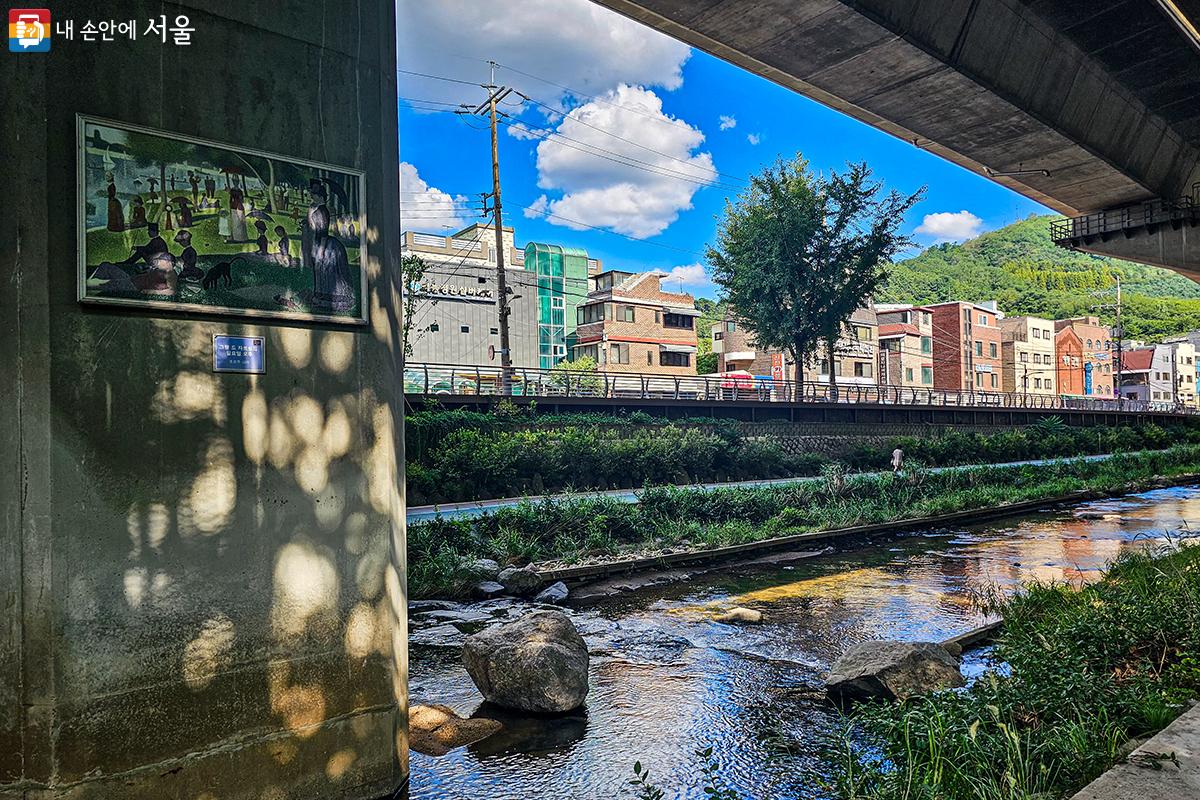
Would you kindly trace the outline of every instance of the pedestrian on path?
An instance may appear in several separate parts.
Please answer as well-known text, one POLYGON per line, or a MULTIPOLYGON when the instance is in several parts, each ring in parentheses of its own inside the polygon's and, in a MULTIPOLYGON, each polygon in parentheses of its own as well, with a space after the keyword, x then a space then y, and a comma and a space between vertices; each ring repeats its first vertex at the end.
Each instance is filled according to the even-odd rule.
POLYGON ((904 452, 899 446, 893 450, 891 460, 893 473, 899 473, 903 466, 904 452))

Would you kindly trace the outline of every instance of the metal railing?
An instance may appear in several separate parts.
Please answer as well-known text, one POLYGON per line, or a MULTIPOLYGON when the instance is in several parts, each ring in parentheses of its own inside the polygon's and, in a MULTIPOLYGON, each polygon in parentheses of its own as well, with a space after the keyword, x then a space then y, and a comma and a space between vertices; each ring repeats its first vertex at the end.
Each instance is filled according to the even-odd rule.
POLYGON ((576 372, 518 367, 510 367, 510 382, 506 392, 500 367, 408 364, 404 374, 404 393, 413 395, 518 396, 541 398, 576 398, 833 403, 1099 411, 1160 412, 1198 413, 1193 409, 1176 406, 1168 408, 1138 400, 986 391, 951 391, 928 388, 845 382, 833 387, 826 383, 733 376, 701 375, 675 376, 645 373, 576 372))
POLYGON ((1052 241, 1062 246, 1068 246, 1082 239, 1107 236, 1117 233, 1131 235, 1141 228, 1152 228, 1165 224, 1177 226, 1186 222, 1192 225, 1200 223, 1200 197, 1195 195, 1174 201, 1157 199, 1134 205, 1099 211, 1077 217, 1052 221, 1050 233, 1052 241))

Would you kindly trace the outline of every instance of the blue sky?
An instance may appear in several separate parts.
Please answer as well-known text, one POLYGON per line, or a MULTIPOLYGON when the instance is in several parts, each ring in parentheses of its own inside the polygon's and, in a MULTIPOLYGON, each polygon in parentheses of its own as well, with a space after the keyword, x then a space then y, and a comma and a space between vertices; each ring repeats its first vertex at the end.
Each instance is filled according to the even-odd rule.
MULTIPOLYGON (((528 103, 513 95, 499 141, 506 224, 515 227, 519 244, 540 240, 585 248, 608 268, 673 271, 686 289, 707 297, 715 293, 702 274, 704 246, 711 241, 726 198, 734 196, 745 177, 780 157, 802 153, 816 170, 841 169, 847 161, 865 160, 887 185, 908 193, 926 185, 926 198, 911 212, 906 228, 923 244, 964 238, 1048 209, 986 179, 794 93, 583 0, 499 0, 498 24, 482 20, 476 0, 444 0, 434 3, 399 0, 398 61, 401 69, 476 83, 488 80, 490 58, 500 64, 496 80, 531 97, 528 103)), ((458 102, 480 102, 486 94, 477 86, 400 73, 400 97, 433 102, 400 102, 401 203, 405 229, 439 232, 476 220, 467 206, 490 188, 490 142, 484 119, 463 119, 446 111, 458 102)))

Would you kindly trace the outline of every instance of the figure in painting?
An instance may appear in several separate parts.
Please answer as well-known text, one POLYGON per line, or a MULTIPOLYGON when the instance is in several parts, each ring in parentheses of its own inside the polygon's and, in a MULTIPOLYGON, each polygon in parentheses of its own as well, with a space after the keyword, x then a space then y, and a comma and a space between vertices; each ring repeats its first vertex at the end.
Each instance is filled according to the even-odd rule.
POLYGON ((193 170, 189 170, 187 173, 193 199, 193 203, 199 203, 199 179, 193 170))
POLYGON ((205 196, 210 200, 215 199, 216 187, 215 179, 211 176, 206 176, 204 180, 205 196))
POLYGON ((148 241, 142 245, 135 246, 130 256, 120 263, 124 265, 134 265, 140 262, 149 265, 153 259, 163 254, 169 254, 168 248, 165 241, 159 234, 159 225, 155 223, 149 223, 147 230, 148 241))
POLYGON ((178 222, 180 228, 189 228, 193 226, 192 213, 192 205, 186 198, 181 196, 174 199, 174 204, 177 208, 178 222))
POLYGON ((164 198, 163 212, 161 222, 164 230, 174 230, 174 213, 172 203, 164 198))
POLYGON ((274 233, 278 236, 276 259, 281 266, 291 267, 290 240, 285 228, 281 225, 277 225, 274 229, 274 233))
POLYGON ((148 178, 149 188, 149 199, 153 202, 158 200, 158 194, 156 190, 157 179, 153 177, 148 178))
POLYGON ((110 171, 106 176, 107 180, 107 230, 115 232, 121 232, 125 231, 124 214, 121 203, 118 197, 113 175, 110 171))
POLYGON ((129 201, 130 207, 130 215, 129 228, 144 227, 147 222, 146 212, 144 202, 140 194, 140 181, 134 180, 135 194, 129 201))
POLYGON ((229 193, 229 222, 230 230, 228 241, 233 242, 247 242, 247 234, 245 220, 244 189, 239 186, 235 175, 229 193))
POLYGON ((328 232, 332 216, 326 203, 328 194, 328 181, 321 179, 312 179, 308 190, 312 198, 304 225, 310 240, 310 260, 313 266, 314 280, 312 307, 314 311, 326 313, 344 311, 352 307, 354 301, 353 292, 349 279, 348 257, 344 245, 328 232))
POLYGON ((204 272, 197 264, 197 252, 192 245, 192 236, 189 230, 181 230, 174 236, 174 241, 184 248, 176 260, 181 267, 179 274, 180 280, 195 282, 201 281, 205 276, 204 272))
POLYGON ((258 234, 256 240, 257 254, 264 257, 269 257, 269 241, 266 235, 266 223, 261 219, 257 219, 254 224, 258 234))

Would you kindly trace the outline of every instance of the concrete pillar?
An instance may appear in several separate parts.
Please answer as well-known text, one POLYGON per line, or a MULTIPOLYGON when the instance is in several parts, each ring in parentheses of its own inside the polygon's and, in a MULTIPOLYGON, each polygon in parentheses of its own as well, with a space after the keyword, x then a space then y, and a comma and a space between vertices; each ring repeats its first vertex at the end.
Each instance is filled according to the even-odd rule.
POLYGON ((0 370, 0 798, 186 798, 190 800, 377 798, 391 794, 407 776, 401 350, 398 344, 399 238, 394 6, 389 0, 348 3, 168 2, 132 1, 104 8, 80 1, 55 4, 54 19, 75 21, 76 41, 55 37, 50 54, 4 54, 0 98, 0 370), (85 306, 76 301, 76 116, 77 112, 365 171, 370 325, 359 327, 85 306), (135 42, 80 42, 82 22, 158 18, 187 15, 195 29, 190 47, 140 35, 135 42), (214 332, 265 336, 268 371, 259 377, 211 372, 211 339, 214 332))

